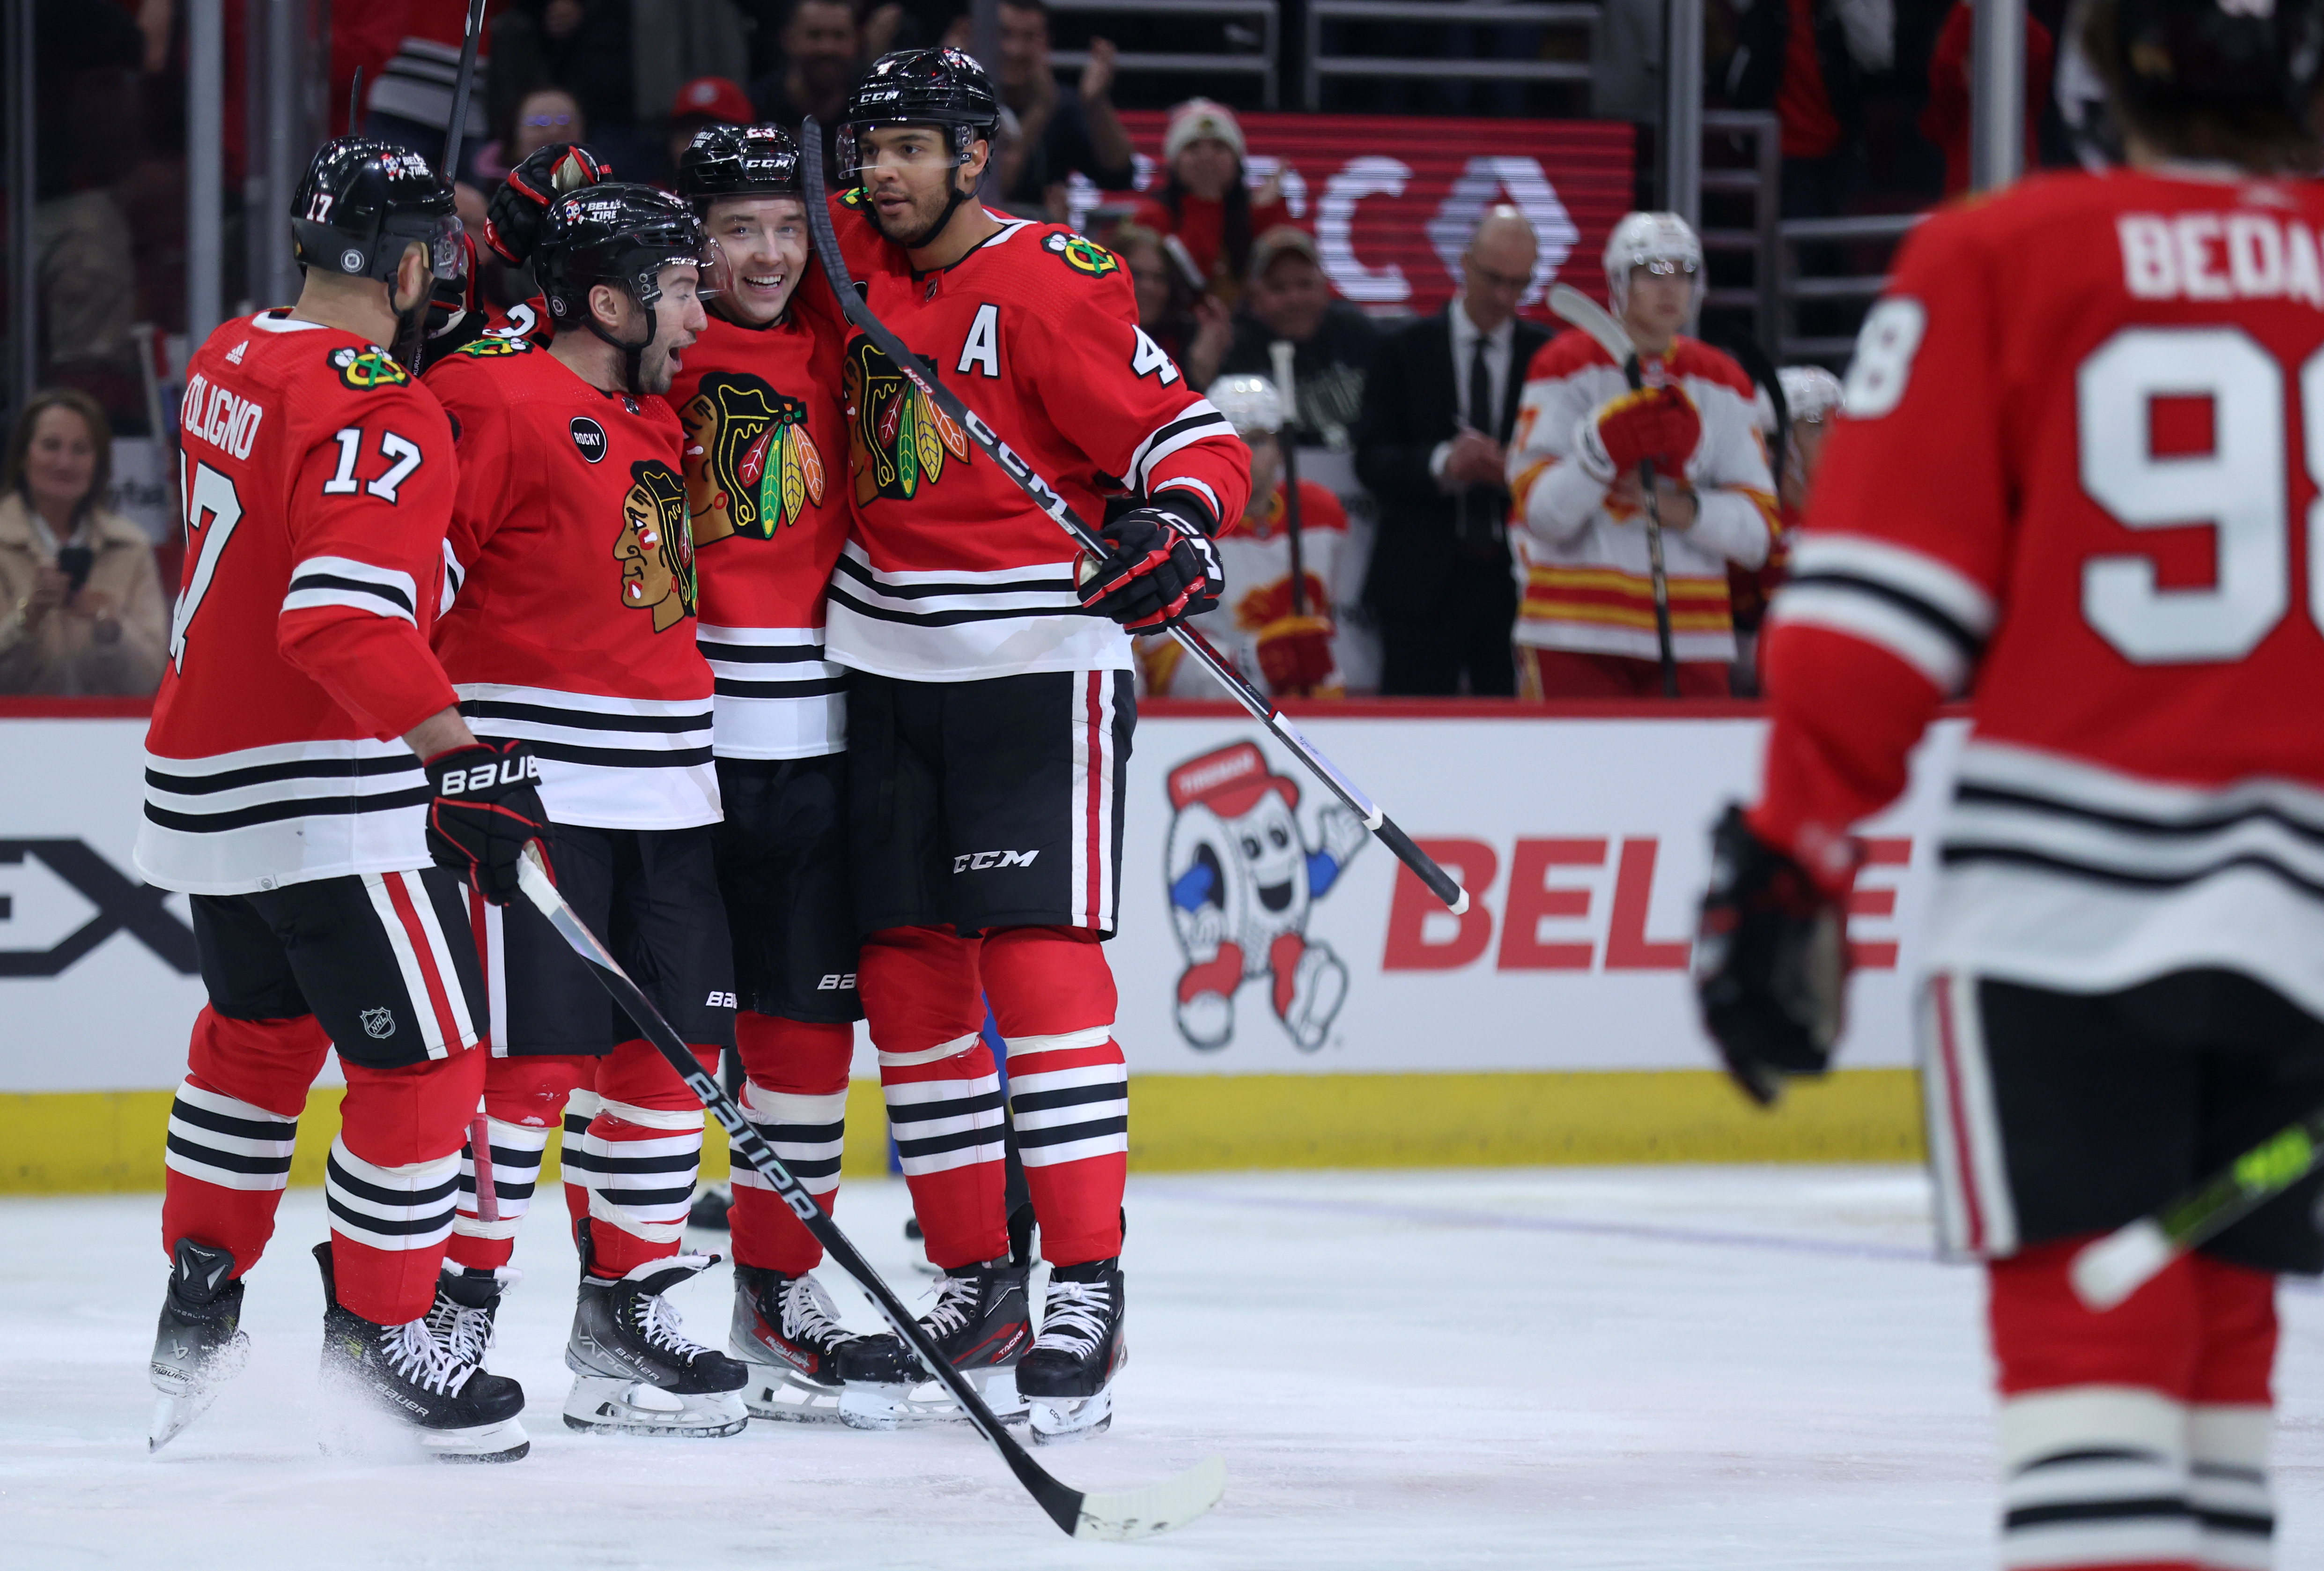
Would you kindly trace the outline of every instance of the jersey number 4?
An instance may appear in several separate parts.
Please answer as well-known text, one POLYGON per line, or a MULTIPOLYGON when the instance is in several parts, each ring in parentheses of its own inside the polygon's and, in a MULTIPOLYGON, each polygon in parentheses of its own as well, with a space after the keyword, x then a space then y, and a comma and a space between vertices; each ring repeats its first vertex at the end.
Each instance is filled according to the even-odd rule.
MULTIPOLYGON (((2274 356, 2237 328, 2126 328, 2093 352, 2078 372, 2080 472, 2083 490, 2128 529, 2152 531, 2209 522, 2216 533, 2216 581, 2203 589, 2163 589, 2153 559, 2142 555, 2096 556, 2082 567, 2082 607, 2088 623, 2124 657, 2140 664, 2233 661, 2246 656, 2283 620, 2291 605, 2291 504, 2284 479, 2289 426, 2284 369, 2274 356), (2149 433, 2155 400, 2184 398, 2210 403, 2210 451, 2182 456, 2156 456, 2149 433)), ((2303 421, 2301 439, 2307 475, 2324 485, 2324 351, 2318 352, 2297 373, 2303 421)), ((2324 494, 2306 517, 2309 616, 2324 629, 2324 494)))

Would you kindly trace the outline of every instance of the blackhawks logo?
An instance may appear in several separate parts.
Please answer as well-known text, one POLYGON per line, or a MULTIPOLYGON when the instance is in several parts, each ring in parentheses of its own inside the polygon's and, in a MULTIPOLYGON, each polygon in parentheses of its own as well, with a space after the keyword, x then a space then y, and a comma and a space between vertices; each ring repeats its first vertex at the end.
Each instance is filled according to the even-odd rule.
POLYGON ((403 385, 410 381, 410 373, 389 355, 375 347, 358 349, 343 346, 330 353, 327 360, 347 387, 358 390, 368 390, 378 387, 403 385))
MULTIPOLYGON (((969 444, 962 428, 923 395, 868 339, 859 337, 850 345, 844 373, 855 501, 862 504, 881 496, 907 500, 940 478, 948 461, 964 464, 969 460, 969 444)), ((935 370, 923 356, 922 365, 933 377, 935 370)))
POLYGON ((861 185, 846 189, 840 199, 841 206, 855 210, 864 210, 869 205, 868 191, 861 185))
POLYGON ((503 329, 487 329, 484 335, 459 347, 453 352, 475 358, 493 357, 520 355, 531 352, 535 346, 526 337, 502 336, 503 329))
POLYGON ((695 613, 696 585, 693 545, 687 521, 686 493, 683 478, 665 462, 642 459, 632 464, 632 485, 622 501, 622 524, 611 555, 621 568, 620 594, 624 606, 650 613, 654 633, 663 632, 695 613))
POLYGON ((1077 234, 1053 231, 1043 240, 1044 248, 1061 258, 1073 270, 1093 278, 1101 278, 1120 270, 1120 263, 1111 252, 1077 234))
POLYGON ((807 426, 807 406, 800 400, 780 393, 757 376, 720 373, 706 375, 679 414, 687 436, 684 459, 693 542, 697 548, 734 534, 765 541, 798 520, 809 505, 821 506, 825 494, 825 467, 807 426))

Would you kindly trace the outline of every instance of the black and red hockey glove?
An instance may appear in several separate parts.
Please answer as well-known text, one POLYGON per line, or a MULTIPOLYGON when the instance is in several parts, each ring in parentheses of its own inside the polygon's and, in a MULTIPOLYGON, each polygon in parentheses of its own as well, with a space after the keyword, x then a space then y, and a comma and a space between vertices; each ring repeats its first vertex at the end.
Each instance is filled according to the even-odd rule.
POLYGON ((1693 956, 1693 975, 1704 1022, 1737 1085, 1763 1107, 1777 1101, 1787 1076, 1822 1076, 1845 1022, 1845 987, 1849 966, 1843 899, 1821 888, 1794 856, 1763 840, 1751 829, 1739 806, 1731 804, 1713 831, 1713 862, 1693 956))
POLYGON ((1155 632, 1215 608, 1225 588, 1216 547, 1200 522, 1153 505, 1131 509, 1098 531, 1108 550, 1102 559, 1084 553, 1076 568, 1076 592, 1084 608, 1107 616, 1133 632, 1155 632))
POLYGON ((584 146, 569 143, 552 143, 538 149, 513 169, 488 201, 484 243, 507 264, 521 266, 528 262, 549 204, 566 193, 613 178, 613 170, 584 146))
POLYGON ((434 797, 428 812, 427 840, 433 862, 466 878, 488 903, 505 905, 519 894, 517 866, 527 843, 547 839, 549 825, 537 789, 538 761, 522 740, 476 743, 447 751, 424 762, 434 797))

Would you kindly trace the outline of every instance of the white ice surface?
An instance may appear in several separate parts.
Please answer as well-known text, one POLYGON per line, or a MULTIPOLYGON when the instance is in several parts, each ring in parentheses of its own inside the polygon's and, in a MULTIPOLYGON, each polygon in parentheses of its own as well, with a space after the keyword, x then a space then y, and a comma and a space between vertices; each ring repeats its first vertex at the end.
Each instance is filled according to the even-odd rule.
MULTIPOLYGON (((327 1568, 927 1567, 934 1571, 1109 1566, 1406 1571, 1473 1566, 1750 1571, 1970 1571, 1990 1564, 1989 1423, 1977 1273, 1929 1261, 1923 1180, 1903 1169, 1729 1168, 1210 1176, 1133 1180, 1129 1256, 1133 1350, 1111 1434, 1036 1455, 1069 1483, 1113 1488, 1163 1478, 1217 1451, 1230 1469, 1226 1499, 1210 1517, 1165 1539, 1125 1548, 1065 1540, 965 1427, 893 1436, 764 1423, 724 1441, 610 1439, 571 1435, 558 1420, 573 1259, 553 1197, 523 1234, 494 1366, 526 1384, 533 1454, 509 1468, 454 1468, 399 1462, 390 1443, 334 1459, 318 1448, 329 1422, 314 1390, 320 1290, 306 1251, 326 1227, 318 1190, 289 1195, 272 1252, 249 1279, 250 1369, 160 1457, 145 1455, 146 1361, 162 1282, 156 1196, 0 1202, 0 1563, 11 1567, 327 1568)), ((2324 1296, 2301 1286, 2283 1291, 2279 1566, 2324 1565, 2324 1296)), ((851 1184, 839 1215, 880 1267, 917 1292, 899 1232, 907 1195, 896 1182, 851 1184)), ((676 1295, 693 1331, 723 1343, 730 1288, 723 1267, 676 1295)), ((844 1279, 830 1283, 853 1323, 874 1321, 844 1279)))

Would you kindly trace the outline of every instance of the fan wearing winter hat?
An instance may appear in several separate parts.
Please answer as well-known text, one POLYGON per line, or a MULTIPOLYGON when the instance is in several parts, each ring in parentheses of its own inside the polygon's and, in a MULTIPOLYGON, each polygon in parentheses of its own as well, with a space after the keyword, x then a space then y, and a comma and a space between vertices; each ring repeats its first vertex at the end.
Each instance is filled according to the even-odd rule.
POLYGON ((1168 179, 1158 195, 1140 204, 1133 221, 1180 242, 1211 292, 1231 305, 1240 294, 1250 266, 1253 236, 1293 221, 1273 179, 1254 194, 1246 184, 1246 142, 1233 112, 1208 98, 1195 97, 1175 107, 1167 124, 1164 150, 1168 179))

